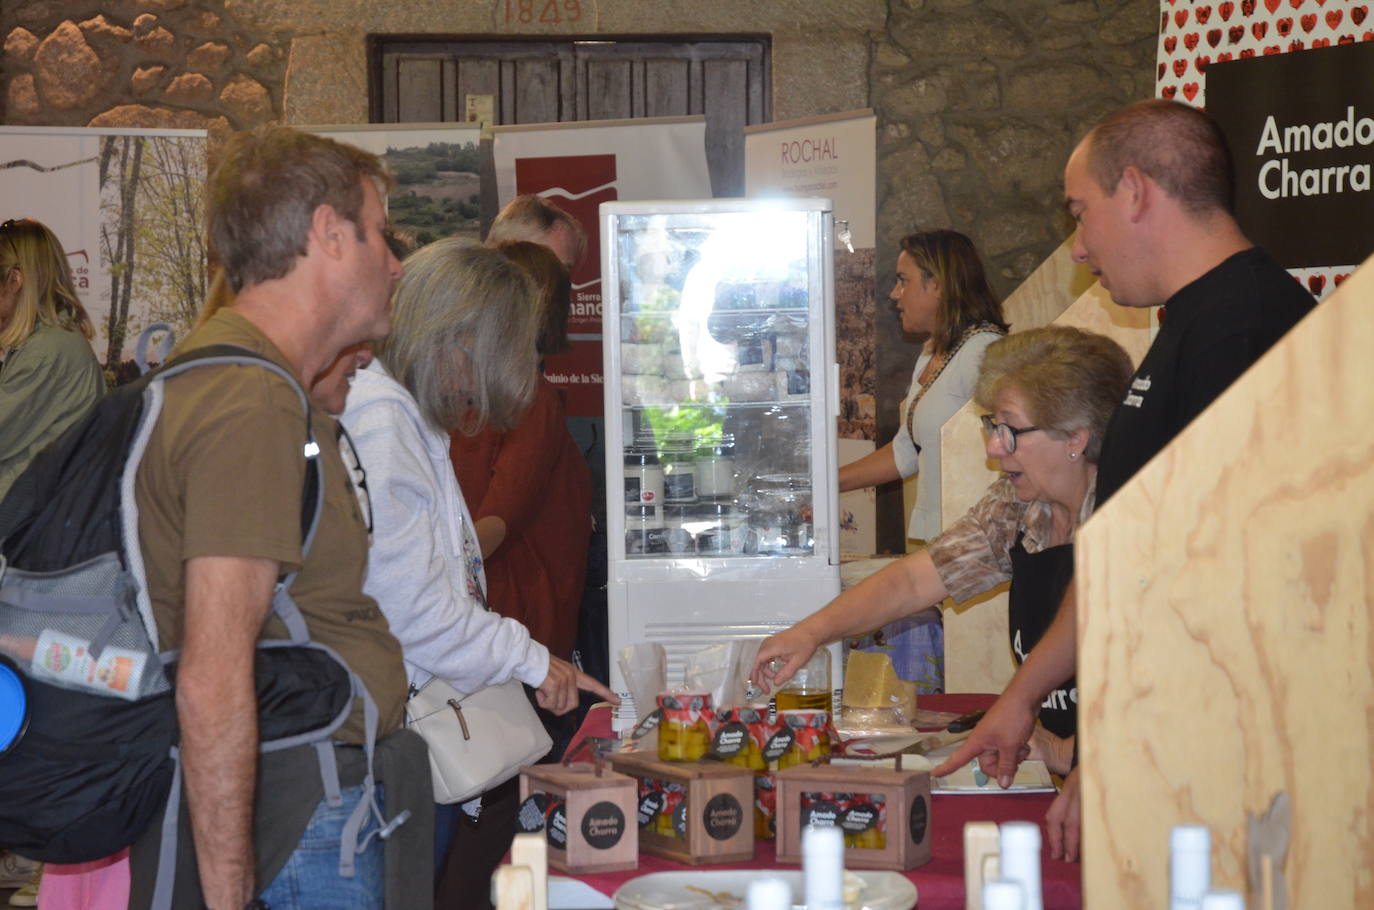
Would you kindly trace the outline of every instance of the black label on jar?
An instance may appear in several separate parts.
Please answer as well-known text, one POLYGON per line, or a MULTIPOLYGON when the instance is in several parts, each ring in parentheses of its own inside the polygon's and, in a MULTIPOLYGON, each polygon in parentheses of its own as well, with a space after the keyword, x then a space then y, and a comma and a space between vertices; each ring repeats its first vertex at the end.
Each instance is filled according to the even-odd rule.
POLYGON ((525 834, 544 830, 546 814, 549 802, 547 794, 537 792, 531 794, 519 807, 517 815, 517 829, 525 834))
POLYGON ((660 791, 651 791, 640 798, 638 809, 638 823, 641 828, 649 827, 666 805, 666 795, 660 791))
POLYGON ((785 726, 768 739, 763 751, 764 757, 768 762, 776 761, 784 755, 795 741, 795 735, 791 728, 785 726))
POLYGON ((712 753, 719 758, 727 758, 735 756, 745 749, 749 742, 749 730, 743 723, 733 722, 726 724, 718 729, 713 741, 712 753))
POLYGON ((624 480, 625 488, 625 502, 630 503, 639 502, 641 495, 641 482, 639 476, 625 476, 624 480))
POLYGON ((646 715, 632 730, 630 735, 632 739, 640 739, 656 728, 662 720, 663 716, 663 708, 655 708, 655 710, 646 715))
POLYGON ((582 835, 586 842, 594 848, 603 850, 612 848, 620 842, 625 829, 625 821, 623 813, 617 805, 609 801, 602 801, 593 805, 584 815, 581 826, 582 835))
POLYGON ((711 838, 720 841, 728 840, 739 832, 743 819, 743 813, 739 802, 729 793, 721 793, 709 800, 704 809, 702 818, 706 831, 711 838))
POLYGON ((929 818, 929 811, 925 796, 917 796, 912 804, 909 816, 909 830, 913 843, 919 844, 925 839, 929 818))
POLYGON ((877 824, 879 813, 876 806, 866 801, 860 801, 852 804, 839 815, 839 827, 846 832, 858 834, 870 830, 877 824))
POLYGON ((800 823, 803 828, 807 826, 824 827, 833 827, 837 825, 840 819, 840 810, 836 804, 817 793, 803 793, 801 806, 800 823))
POLYGON ((687 818, 687 800, 684 798, 683 802, 679 804, 673 812, 672 821, 673 828, 679 838, 686 838, 687 818))
POLYGON ((664 480, 664 501, 669 502, 689 502, 695 500, 695 484, 694 473, 689 470, 679 473, 666 474, 664 480))
POLYGON ((563 801, 558 801, 551 804, 546 831, 546 839, 551 847, 561 850, 567 850, 567 827, 566 808, 563 801))

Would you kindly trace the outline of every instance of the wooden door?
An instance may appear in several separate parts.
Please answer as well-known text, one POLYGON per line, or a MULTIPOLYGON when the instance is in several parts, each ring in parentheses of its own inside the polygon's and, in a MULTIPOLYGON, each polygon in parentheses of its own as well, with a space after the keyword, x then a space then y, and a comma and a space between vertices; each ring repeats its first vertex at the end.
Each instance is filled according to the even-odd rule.
POLYGON ((377 122, 442 122, 462 119, 468 95, 492 95, 496 124, 618 119, 699 114, 706 117, 706 153, 715 197, 743 195, 743 127, 769 120, 769 45, 767 36, 683 40, 643 38, 542 41, 414 39, 376 39, 372 62, 372 121, 377 122))

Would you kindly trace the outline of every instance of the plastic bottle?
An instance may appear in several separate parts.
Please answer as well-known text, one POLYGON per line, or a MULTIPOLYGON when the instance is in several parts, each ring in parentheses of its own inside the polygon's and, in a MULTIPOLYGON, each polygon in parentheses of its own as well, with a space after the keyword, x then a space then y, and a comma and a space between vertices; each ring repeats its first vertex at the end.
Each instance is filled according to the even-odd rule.
POLYGON ((89 652, 89 642, 48 628, 38 636, 31 664, 34 677, 131 700, 138 698, 142 673, 148 658, 148 654, 115 647, 105 647, 97 660, 89 652))
POLYGON ((807 910, 844 910, 843 887, 843 864, 844 854, 843 835, 838 827, 806 827, 802 833, 802 857, 805 903, 807 910))
POLYGON ((1200 910, 1202 897, 1210 888, 1210 833, 1207 827, 1199 825, 1179 825, 1172 829, 1170 839, 1170 910, 1200 910))
POLYGON ((750 883, 747 895, 747 910, 791 910, 792 906, 791 888, 785 880, 777 878, 756 879, 750 883))
POLYGON ((1206 892, 1201 899, 1201 910, 1245 910, 1245 903, 1242 895, 1237 891, 1229 889, 1214 889, 1206 892))
POLYGON ((1019 883, 1022 889, 1024 910, 1042 910, 1041 875, 1041 837, 1039 825, 1028 822, 1005 822, 999 828, 1001 875, 1003 879, 1019 883))
POLYGON ((1019 882, 1002 879, 990 879, 983 884, 982 903, 983 910, 1024 910, 1024 890, 1019 882))

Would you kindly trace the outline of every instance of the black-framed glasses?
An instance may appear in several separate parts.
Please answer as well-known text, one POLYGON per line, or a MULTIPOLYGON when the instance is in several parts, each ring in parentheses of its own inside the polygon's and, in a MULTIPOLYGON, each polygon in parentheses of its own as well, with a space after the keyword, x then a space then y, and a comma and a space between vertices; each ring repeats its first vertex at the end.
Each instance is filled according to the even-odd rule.
POLYGON ((1042 429, 1035 426, 1020 428, 1014 427, 1008 424, 996 422, 991 415, 981 415, 981 419, 984 428, 991 437, 995 437, 1006 453, 1010 454, 1016 451, 1018 435, 1042 429))

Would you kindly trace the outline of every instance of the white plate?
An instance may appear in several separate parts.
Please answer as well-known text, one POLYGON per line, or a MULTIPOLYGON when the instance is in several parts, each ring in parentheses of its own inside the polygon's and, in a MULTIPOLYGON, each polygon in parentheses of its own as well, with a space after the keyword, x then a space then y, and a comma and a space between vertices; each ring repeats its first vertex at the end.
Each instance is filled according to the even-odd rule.
MULTIPOLYGON (((788 882, 794 897, 794 910, 806 910, 801 902, 803 882, 801 870, 738 870, 663 872, 637 877, 623 884, 613 896, 617 910, 744 910, 749 884, 761 878, 780 878, 788 882), (717 901, 702 891, 717 895, 728 894, 739 899, 738 903, 717 901), (688 885, 703 890, 688 890, 688 885)), ((851 871, 865 882, 865 887, 851 910, 909 910, 917 904, 917 889, 909 879, 899 873, 886 871, 851 871)))

